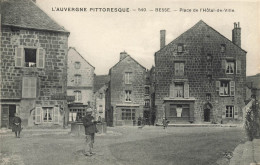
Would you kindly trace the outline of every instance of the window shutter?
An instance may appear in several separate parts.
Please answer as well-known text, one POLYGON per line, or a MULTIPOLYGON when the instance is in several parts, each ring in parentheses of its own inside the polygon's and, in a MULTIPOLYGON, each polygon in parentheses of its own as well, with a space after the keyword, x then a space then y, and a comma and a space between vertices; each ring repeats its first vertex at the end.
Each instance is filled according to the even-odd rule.
POLYGON ((238 60, 236 62, 236 72, 237 74, 241 74, 241 62, 242 61, 238 60))
POLYGON ((28 79, 31 81, 30 86, 29 86, 31 90, 30 91, 31 94, 30 95, 31 98, 36 98, 36 92, 37 86, 36 88, 37 82, 37 78, 33 77, 35 78, 28 79))
POLYGON ((182 77, 184 74, 184 63, 180 63, 179 66, 179 73, 182 77))
POLYGON ((81 84, 81 75, 79 75, 78 78, 78 84, 81 84))
POLYGON ((226 117, 226 109, 224 107, 222 110, 222 119, 225 119, 226 117))
POLYGON ((42 108, 40 107, 36 107, 35 112, 35 124, 40 124, 41 122, 41 116, 42 108))
POLYGON ((220 89, 220 81, 216 81, 216 91, 218 91, 219 93, 220 89))
POLYGON ((235 96, 235 82, 234 81, 230 81, 230 96, 235 96))
POLYGON ((188 82, 185 82, 184 85, 184 98, 189 98, 189 86, 188 82))
POLYGON ((28 98, 29 97, 29 93, 30 91, 28 87, 30 86, 30 82, 29 78, 25 77, 23 78, 22 93, 22 98, 28 98))
POLYGON ((180 75, 179 74, 179 63, 174 63, 175 75, 176 76, 180 75))
POLYGON ((175 96, 174 90, 175 86, 175 84, 173 83, 171 84, 170 85, 170 92, 169 90, 170 95, 169 93, 170 98, 174 98, 175 96))
POLYGON ((234 105, 234 118, 237 119, 238 117, 238 107, 237 109, 234 105))
POLYGON ((226 70, 226 60, 222 60, 222 69, 226 70))
POLYGON ((59 107, 54 107, 54 118, 53 122, 56 124, 60 123, 59 122, 59 107))
POLYGON ((45 60, 45 50, 42 48, 38 48, 37 51, 37 67, 40 68, 44 68, 45 60))
POLYGON ((17 47, 15 49, 15 57, 16 55, 15 66, 18 67, 23 67, 24 48, 21 46, 17 47))

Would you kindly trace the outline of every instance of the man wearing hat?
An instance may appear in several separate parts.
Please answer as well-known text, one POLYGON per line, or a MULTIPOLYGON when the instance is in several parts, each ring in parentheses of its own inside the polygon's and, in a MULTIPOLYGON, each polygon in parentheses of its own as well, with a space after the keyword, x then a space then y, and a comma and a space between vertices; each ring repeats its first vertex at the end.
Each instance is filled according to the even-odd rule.
POLYGON ((85 145, 84 154, 87 156, 91 156, 95 153, 92 152, 93 148, 94 138, 95 134, 97 131, 96 125, 96 121, 94 121, 94 117, 92 115, 92 109, 90 108, 88 108, 86 112, 88 113, 84 116, 83 120, 83 124, 85 128, 85 136, 86 134, 85 141, 85 145))
POLYGON ((12 121, 12 131, 16 133, 15 134, 16 138, 20 138, 20 133, 22 128, 21 127, 21 121, 22 123, 20 116, 19 118, 17 113, 15 113, 15 116, 12 121))

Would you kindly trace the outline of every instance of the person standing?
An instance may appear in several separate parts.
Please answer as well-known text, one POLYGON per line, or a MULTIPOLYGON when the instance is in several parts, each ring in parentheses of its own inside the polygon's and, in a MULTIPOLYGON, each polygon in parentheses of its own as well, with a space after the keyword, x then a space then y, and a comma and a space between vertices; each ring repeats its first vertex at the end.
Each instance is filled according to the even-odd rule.
POLYGON ((15 116, 12 121, 12 131, 16 133, 15 134, 16 138, 20 138, 20 133, 22 128, 21 127, 21 123, 22 121, 20 117, 19 118, 17 113, 15 113, 15 116))
POLYGON ((93 147, 94 143, 95 133, 99 132, 98 131, 96 127, 96 121, 94 121, 94 117, 92 115, 92 109, 90 108, 88 108, 87 111, 86 117, 85 115, 83 119, 82 119, 84 127, 85 127, 85 142, 84 155, 88 156, 92 156, 94 154, 93 151, 93 147))
POLYGON ((163 118, 163 127, 164 129, 167 128, 169 121, 168 122, 167 118, 163 118))

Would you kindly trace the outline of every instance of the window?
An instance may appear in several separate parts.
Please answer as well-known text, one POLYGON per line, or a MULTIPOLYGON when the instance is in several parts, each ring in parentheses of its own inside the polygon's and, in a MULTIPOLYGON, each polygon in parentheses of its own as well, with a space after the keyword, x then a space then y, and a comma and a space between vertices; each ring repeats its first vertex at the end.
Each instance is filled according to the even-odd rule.
POLYGON ((81 83, 81 75, 75 75, 75 82, 74 80, 75 84, 76 85, 80 85, 81 83))
POLYGON ((207 78, 210 83, 211 83, 212 79, 212 75, 207 75, 207 78))
POLYGON ((207 62, 210 62, 211 64, 212 60, 212 55, 211 54, 207 54, 207 62))
POLYGON ((188 82, 175 82, 171 84, 170 87, 170 98, 189 98, 189 86, 188 82))
POLYGON ((36 107, 35 112, 35 124, 47 123, 51 123, 58 124, 59 122, 59 115, 60 117, 59 107, 36 107))
POLYGON ((220 81, 216 81, 216 88, 219 93, 220 96, 234 96, 235 94, 235 83, 236 82, 227 80, 224 80, 220 81))
POLYGON ((36 98, 37 81, 37 78, 35 77, 23 77, 22 93, 22 98, 36 98))
POLYGON ((52 122, 53 118, 53 108, 43 108, 43 122, 52 122))
POLYGON ((74 91, 75 101, 76 102, 81 102, 82 100, 82 96, 81 91, 74 91))
POLYGON ((228 59, 226 60, 222 60, 222 67, 225 71, 226 74, 234 74, 236 71, 236 74, 240 74, 241 72, 241 61, 239 60, 232 59, 228 59))
POLYGON ((74 65, 75 69, 80 69, 81 65, 80 62, 75 62, 74 65))
POLYGON ((177 52, 180 53, 184 52, 183 51, 183 44, 178 44, 177 48, 177 52))
POLYGON ((233 61, 227 61, 226 64, 226 73, 229 74, 234 74, 235 64, 235 62, 233 61))
POLYGON ((224 53, 226 50, 226 45, 225 44, 221 44, 221 53, 224 53))
POLYGON ((101 105, 99 105, 99 113, 103 113, 103 106, 101 105))
POLYGON ((149 87, 145 87, 145 94, 148 95, 149 95, 149 87))
POLYGON ((130 72, 126 72, 125 75, 125 84, 131 84, 131 79, 132 73, 130 72))
POLYGON ((175 97, 184 97, 184 85, 181 83, 176 83, 175 86, 175 97))
POLYGON ((69 116, 69 120, 70 122, 77 121, 82 121, 82 119, 85 115, 86 113, 86 109, 78 108, 80 109, 75 108, 71 108, 73 109, 70 109, 69 116))
POLYGON ((103 97, 103 93, 99 93, 99 99, 102 99, 103 97))
POLYGON ((135 120, 135 109, 122 109, 122 120, 135 120))
POLYGON ((148 99, 146 100, 145 101, 145 107, 150 107, 150 100, 148 99))
POLYGON ((175 72, 175 76, 184 76, 184 62, 175 62, 174 65, 175 72))
POLYGON ((209 101, 211 100, 211 95, 212 94, 208 93, 206 95, 206 100, 209 101))
POLYGON ((226 118, 233 118, 234 116, 234 106, 226 106, 226 118))
POLYGON ((176 104, 178 105, 174 104, 170 104, 169 118, 170 117, 184 117, 186 118, 190 116, 190 109, 188 104, 184 104, 180 105, 176 104))
POLYGON ((126 90, 125 93, 125 101, 130 102, 131 102, 131 90, 126 90))
POLYGON ((25 48, 24 50, 25 54, 25 67, 36 67, 36 49, 29 49, 25 48))
POLYGON ((18 67, 31 67, 44 68, 45 62, 45 50, 42 48, 25 48, 22 46, 20 46, 15 48, 15 66, 18 67))

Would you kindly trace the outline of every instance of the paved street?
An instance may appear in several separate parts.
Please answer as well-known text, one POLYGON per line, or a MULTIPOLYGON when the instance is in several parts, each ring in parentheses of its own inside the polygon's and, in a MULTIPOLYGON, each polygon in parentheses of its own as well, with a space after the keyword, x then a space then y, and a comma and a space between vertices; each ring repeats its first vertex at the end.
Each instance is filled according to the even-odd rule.
POLYGON ((24 131, 21 138, 17 139, 12 136, 1 136, 1 165, 12 165, 16 164, 23 165, 60 165, 75 164, 79 165, 88 164, 121 164, 125 165, 132 164, 138 165, 147 164, 151 165, 164 164, 168 165, 171 164, 178 165, 197 164, 201 165, 205 164, 228 164, 228 160, 223 158, 224 153, 233 151, 238 144, 246 140, 242 128, 226 127, 170 127, 165 130, 162 127, 146 126, 142 129, 135 127, 109 127, 107 135, 97 135, 95 141, 94 151, 97 155, 90 157, 86 157, 82 154, 83 142, 83 137, 77 137, 72 135, 55 133, 45 134, 24 131))

